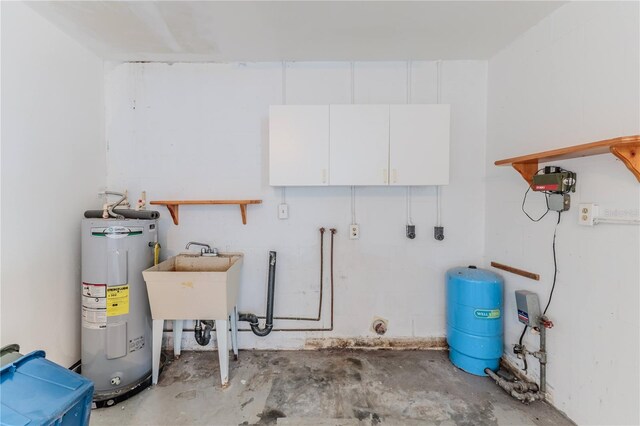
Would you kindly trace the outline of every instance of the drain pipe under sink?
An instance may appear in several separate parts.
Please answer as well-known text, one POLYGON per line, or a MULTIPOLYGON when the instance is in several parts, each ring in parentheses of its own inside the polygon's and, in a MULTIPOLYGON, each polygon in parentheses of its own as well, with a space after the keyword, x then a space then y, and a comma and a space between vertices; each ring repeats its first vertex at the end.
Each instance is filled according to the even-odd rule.
POLYGON ((274 298, 275 282, 276 260, 276 251, 269 251, 269 269, 268 282, 267 303, 266 322, 264 328, 260 328, 258 317, 252 313, 239 313, 239 321, 244 321, 249 322, 252 332, 256 335, 262 337, 267 336, 273 330, 273 316, 274 298))
POLYGON ((208 345, 211 339, 211 331, 214 325, 214 320, 196 320, 194 332, 194 337, 196 341, 199 345, 204 346, 208 345))

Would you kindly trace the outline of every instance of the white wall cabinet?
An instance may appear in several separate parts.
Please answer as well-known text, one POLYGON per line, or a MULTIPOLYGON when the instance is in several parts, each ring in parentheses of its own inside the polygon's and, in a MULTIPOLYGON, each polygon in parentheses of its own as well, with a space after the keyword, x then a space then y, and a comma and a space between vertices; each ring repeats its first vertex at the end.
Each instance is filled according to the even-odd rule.
POLYGON ((288 105, 270 106, 270 185, 277 186, 359 185, 366 186, 393 185, 412 186, 449 184, 449 174, 450 105, 413 105, 288 105))
POLYGON ((388 185, 389 154, 389 105, 330 105, 330 185, 388 185))
POLYGON ((389 160, 390 185, 416 186, 421 185, 441 185, 449 183, 449 150, 450 128, 450 105, 390 105, 389 160))
POLYGON ((328 185, 329 181, 329 105, 272 105, 270 109, 269 130, 270 185, 277 186, 319 186, 328 185))

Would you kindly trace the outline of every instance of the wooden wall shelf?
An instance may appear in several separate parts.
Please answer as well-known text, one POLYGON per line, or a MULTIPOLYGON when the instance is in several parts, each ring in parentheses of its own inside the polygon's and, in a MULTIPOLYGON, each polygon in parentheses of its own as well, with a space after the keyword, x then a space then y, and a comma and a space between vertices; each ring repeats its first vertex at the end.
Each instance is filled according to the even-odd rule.
POLYGON ((246 207, 250 204, 261 204, 263 200, 167 200, 163 201, 151 201, 150 204, 155 205, 165 205, 168 209, 175 225, 179 225, 179 205, 239 205, 242 218, 242 223, 246 225, 246 207))
POLYGON ((531 185, 533 175, 539 170, 538 163, 545 162, 582 157, 607 153, 611 153, 621 160, 640 183, 640 135, 632 135, 578 145, 547 151, 506 159, 496 161, 495 165, 499 166, 506 165, 510 165, 521 174, 526 181, 531 185))
POLYGON ((491 266, 498 269, 499 269, 518 275, 534 280, 539 281, 540 277, 539 274, 534 273, 530 272, 517 268, 506 265, 496 262, 491 261, 491 266))

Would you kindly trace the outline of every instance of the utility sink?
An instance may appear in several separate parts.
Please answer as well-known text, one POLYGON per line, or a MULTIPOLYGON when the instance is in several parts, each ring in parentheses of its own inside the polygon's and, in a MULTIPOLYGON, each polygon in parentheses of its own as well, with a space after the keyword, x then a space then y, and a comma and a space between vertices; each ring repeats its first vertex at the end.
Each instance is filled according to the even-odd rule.
POLYGON ((177 319, 226 320, 236 305, 238 295, 240 272, 243 257, 242 253, 221 253, 217 256, 212 257, 184 254, 174 256, 142 272, 146 282, 152 317, 154 319, 177 319))
POLYGON ((146 282, 153 322, 152 361, 152 381, 154 385, 158 383, 164 320, 174 320, 174 355, 179 357, 183 327, 183 320, 216 320, 216 340, 220 365, 220 377, 222 386, 227 387, 229 379, 228 329, 231 325, 231 345, 235 355, 238 356, 237 331, 238 312, 236 306, 238 295, 240 272, 243 257, 242 253, 222 253, 214 257, 198 255, 184 254, 172 257, 161 263, 144 271, 143 276, 146 282))

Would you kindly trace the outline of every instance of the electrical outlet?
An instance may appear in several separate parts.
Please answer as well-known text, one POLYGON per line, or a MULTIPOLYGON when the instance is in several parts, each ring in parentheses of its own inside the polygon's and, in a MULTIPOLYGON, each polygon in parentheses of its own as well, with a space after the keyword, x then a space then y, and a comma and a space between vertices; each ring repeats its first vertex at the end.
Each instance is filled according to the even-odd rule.
POLYGON ((598 208, 597 204, 589 203, 584 203, 579 205, 579 224, 586 226, 594 226, 595 222, 595 218, 597 217, 598 213, 598 208))
POLYGON ((278 205, 278 218, 281 219, 288 219, 289 215, 288 204, 283 204, 285 203, 278 205))
POLYGON ((358 239, 360 235, 359 226, 358 224, 352 224, 351 223, 350 228, 349 238, 353 240, 358 239))

